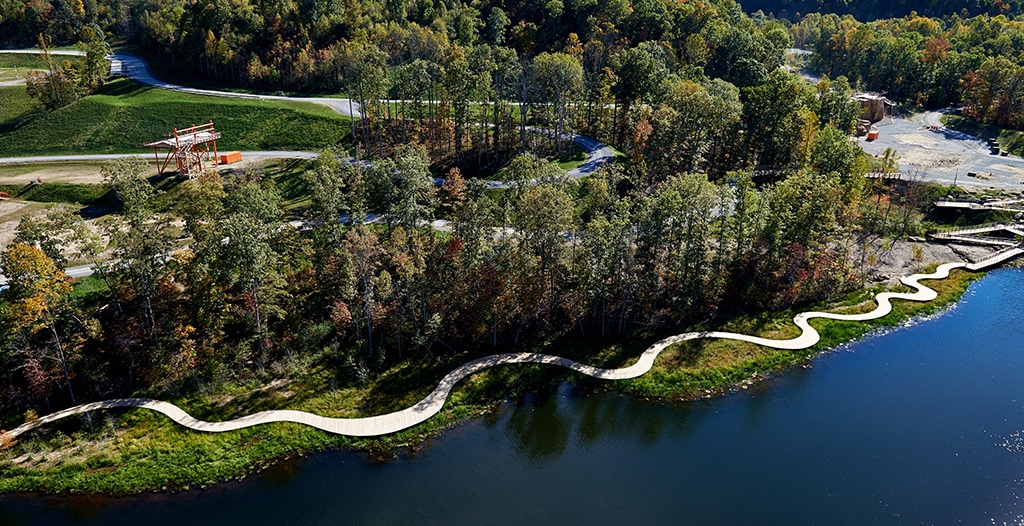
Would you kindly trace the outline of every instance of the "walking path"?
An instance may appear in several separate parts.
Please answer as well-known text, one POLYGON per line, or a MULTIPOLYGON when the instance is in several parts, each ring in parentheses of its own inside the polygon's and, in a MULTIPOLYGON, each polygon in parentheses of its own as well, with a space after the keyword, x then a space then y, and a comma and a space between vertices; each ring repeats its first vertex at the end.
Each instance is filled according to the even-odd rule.
POLYGON ((859 314, 841 314, 821 312, 803 312, 794 317, 794 322, 801 330, 800 336, 786 340, 776 340, 741 334, 715 331, 683 333, 660 340, 644 351, 633 365, 618 369, 604 369, 582 364, 560 356, 532 353, 513 353, 493 355, 468 362, 447 374, 432 393, 412 407, 384 415, 360 418, 329 418, 302 411, 286 410, 264 411, 222 422, 209 422, 196 419, 174 404, 158 400, 135 398, 109 400, 76 406, 21 425, 8 433, 9 438, 14 438, 39 427, 70 416, 111 408, 141 408, 159 412, 186 428, 206 432, 225 432, 273 422, 292 422, 307 425, 331 433, 353 436, 377 436, 393 433, 420 424, 439 412, 456 384, 463 379, 482 370, 502 365, 524 363, 558 365, 598 379, 619 380, 639 377, 650 370, 659 354, 670 346, 688 340, 718 338, 739 340, 778 349, 795 350, 810 348, 820 340, 819 334, 808 322, 815 318, 851 321, 865 321, 883 317, 891 312, 893 299, 923 302, 934 300, 938 294, 918 281, 924 279, 945 279, 953 269, 966 267, 962 262, 941 264, 932 274, 916 274, 901 278, 901 283, 916 290, 910 293, 881 293, 876 296, 877 307, 870 312, 859 314))
POLYGON ((1024 211, 1021 205, 1021 200, 1014 200, 994 201, 988 202, 976 200, 940 200, 933 203, 935 207, 974 210, 985 210, 1011 212, 1019 213, 1024 211))
MULTIPOLYGON (((285 410, 265 411, 223 422, 208 422, 196 419, 177 406, 164 401, 136 398, 108 400, 73 407, 22 425, 7 434, 13 438, 46 424, 71 416, 110 408, 142 408, 155 411, 190 429, 207 432, 224 432, 272 422, 293 422, 311 426, 332 433, 354 436, 377 436, 396 432, 422 423, 440 411, 454 386, 464 378, 484 369, 506 364, 531 363, 558 365, 592 377, 607 380, 618 380, 638 377, 648 372, 659 354, 669 346, 688 340, 710 338, 734 339, 778 349, 795 350, 812 347, 821 337, 808 322, 814 318, 861 321, 883 317, 893 310, 890 300, 931 301, 938 295, 934 291, 919 283, 919 279, 945 279, 952 269, 966 267, 963 263, 942 264, 933 274, 917 274, 900 279, 904 284, 916 290, 912 293, 881 293, 876 298, 877 308, 868 313, 851 315, 819 312, 805 312, 794 317, 794 322, 801 330, 801 336, 788 340, 775 340, 734 333, 712 331, 685 333, 660 340, 647 349, 633 365, 619 369, 602 369, 583 364, 558 356, 533 353, 514 353, 494 355, 469 362, 451 371, 427 397, 407 409, 383 415, 361 418, 329 418, 301 411, 285 410)), ((159 81, 153 76, 146 63, 137 57, 118 54, 112 56, 112 71, 117 71, 141 83, 159 88, 210 96, 297 100, 324 104, 345 115, 359 117, 358 111, 348 99, 319 98, 301 98, 244 94, 189 88, 159 81)), ((612 149, 592 138, 572 134, 571 139, 586 152, 587 157, 583 164, 568 173, 571 177, 583 177, 615 157, 612 149)), ((126 155, 68 156, 16 158, 0 158, 0 163, 69 160, 101 160, 122 157, 126 155)), ((272 156, 310 158, 317 154, 310 152, 243 152, 247 156, 272 156)), ((488 181, 489 186, 504 187, 504 182, 488 181)))
POLYGON ((966 269, 974 271, 997 265, 1024 254, 1024 244, 1019 241, 1019 237, 1024 237, 1024 223, 1020 222, 1012 223, 994 223, 979 225, 941 232, 934 232, 927 234, 930 238, 944 242, 956 242, 1000 247, 997 251, 993 252, 978 260, 966 265, 966 269), (980 235, 998 233, 1010 234, 1011 237, 997 237, 980 235))

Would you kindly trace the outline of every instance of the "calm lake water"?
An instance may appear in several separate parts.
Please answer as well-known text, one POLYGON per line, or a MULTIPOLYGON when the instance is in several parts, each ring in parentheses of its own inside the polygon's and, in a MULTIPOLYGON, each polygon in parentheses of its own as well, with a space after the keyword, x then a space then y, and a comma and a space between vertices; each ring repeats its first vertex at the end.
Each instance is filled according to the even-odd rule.
POLYGON ((993 273, 973 286, 958 307, 936 318, 862 341, 816 359, 811 369, 797 368, 720 399, 677 405, 654 403, 610 393, 590 393, 566 386, 504 405, 497 413, 447 432, 414 454, 380 464, 353 452, 329 452, 290 462, 241 483, 225 484, 208 491, 118 499, 85 499, 14 496, 0 497, 0 525, 97 524, 185 525, 214 524, 272 525, 309 524, 507 524, 684 523, 707 524, 1017 524, 1024 518, 1024 271, 1006 270, 993 273))

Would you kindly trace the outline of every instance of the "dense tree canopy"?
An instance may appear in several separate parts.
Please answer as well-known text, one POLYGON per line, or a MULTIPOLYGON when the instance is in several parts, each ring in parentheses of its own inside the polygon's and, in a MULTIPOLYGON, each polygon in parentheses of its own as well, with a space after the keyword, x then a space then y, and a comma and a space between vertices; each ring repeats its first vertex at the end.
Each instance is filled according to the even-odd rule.
POLYGON ((984 14, 997 15, 1003 14, 1018 15, 1024 12, 1024 4, 1018 0, 933 0, 926 1, 912 0, 740 0, 747 12, 761 11, 781 18, 796 19, 809 13, 832 13, 841 15, 850 14, 862 20, 871 20, 905 16, 915 12, 927 16, 939 17, 954 14, 969 16, 984 14))
POLYGON ((979 16, 967 19, 955 15, 944 19, 935 19, 916 16, 862 23, 852 18, 812 13, 791 27, 797 44, 815 52, 808 63, 812 69, 833 77, 843 76, 856 87, 887 93, 890 98, 927 107, 939 107, 962 103, 968 116, 1005 127, 1024 127, 1024 106, 1021 88, 1024 84, 1024 22, 1001 16, 979 16))
POLYGON ((915 231, 914 198, 909 188, 867 188, 862 177, 871 162, 847 139, 859 112, 848 96, 854 87, 886 86, 893 96, 927 104, 967 99, 970 112, 998 122, 1020 123, 1020 24, 1001 16, 939 21, 917 17, 862 24, 850 17, 806 15, 796 24, 745 15, 735 0, 572 0, 491 2, 369 1, 112 0, 0 2, 0 38, 5 46, 32 43, 40 33, 58 43, 128 41, 172 74, 257 90, 288 90, 348 95, 364 117, 349 124, 356 164, 341 149, 324 152, 294 183, 306 199, 289 210, 303 225, 292 228, 274 181, 259 167, 223 178, 214 171, 181 183, 174 207, 137 161, 111 161, 102 171, 120 205, 99 238, 87 236, 59 211, 20 225, 17 242, 2 252, 0 263, 15 281, 0 297, 0 348, 7 373, 0 381, 0 414, 73 402, 76 392, 94 398, 189 390, 211 382, 242 381, 298 364, 325 363, 336 385, 353 385, 413 358, 429 360, 495 352, 570 333, 605 338, 640 330, 647 333, 743 313, 827 299, 858 284, 864 273, 853 267, 849 249, 873 235, 904 235, 915 231), (551 158, 570 162, 576 154, 567 136, 578 131, 611 144, 627 154, 583 180, 572 180, 551 158), (61 269, 73 257, 98 263, 101 293, 73 296, 61 269), (815 86, 780 67, 793 43, 816 50, 810 65, 830 76, 815 86), (508 188, 488 189, 476 175, 504 179, 508 188))

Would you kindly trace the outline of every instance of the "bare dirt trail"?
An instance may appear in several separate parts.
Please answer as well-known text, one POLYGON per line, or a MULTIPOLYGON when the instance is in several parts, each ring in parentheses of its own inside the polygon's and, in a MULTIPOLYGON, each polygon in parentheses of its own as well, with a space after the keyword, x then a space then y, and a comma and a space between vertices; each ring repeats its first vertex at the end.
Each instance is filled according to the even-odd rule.
POLYGON ((100 163, 85 163, 67 162, 65 163, 46 163, 15 165, 0 165, 0 184, 6 185, 21 184, 29 184, 33 182, 57 182, 79 184, 99 184, 103 182, 100 163))

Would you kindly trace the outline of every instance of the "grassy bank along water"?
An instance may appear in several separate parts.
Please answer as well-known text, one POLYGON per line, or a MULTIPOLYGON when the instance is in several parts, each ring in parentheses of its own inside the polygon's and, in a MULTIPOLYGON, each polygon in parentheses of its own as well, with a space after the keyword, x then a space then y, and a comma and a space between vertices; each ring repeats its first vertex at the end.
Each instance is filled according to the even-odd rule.
MULTIPOLYGON (((466 418, 482 414, 502 400, 546 383, 569 381, 673 400, 699 398, 727 389, 754 376, 804 362, 820 351, 863 336, 867 332, 933 313, 955 302, 980 274, 956 271, 947 279, 922 282, 939 293, 936 301, 925 303, 896 300, 891 315, 868 322, 811 321, 823 336, 820 344, 803 351, 780 351, 731 340, 697 340, 667 349, 650 373, 637 379, 606 383, 557 367, 519 364, 489 369, 464 380, 456 387, 440 415, 419 426, 388 436, 366 439, 337 436, 296 424, 275 423, 223 434, 198 433, 184 428, 158 414, 144 410, 112 411, 69 419, 23 436, 21 442, 0 454, 0 492, 34 491, 127 494, 159 490, 183 490, 244 477, 282 459, 316 450, 345 447, 359 448, 378 458, 390 458, 396 448, 415 444, 466 418)), ((486 349, 441 360, 426 359, 404 362, 364 386, 339 388, 328 356, 299 357, 271 381, 270 375, 258 384, 230 385, 188 396, 170 396, 166 393, 142 393, 138 396, 163 396, 198 418, 217 421, 271 409, 296 409, 334 417, 353 417, 387 413, 410 406, 431 391, 442 376, 463 362, 488 353, 486 349)), ((827 310, 853 313, 874 310, 876 289, 853 292, 835 303, 740 318, 712 326, 689 327, 684 330, 724 330, 787 339, 798 334, 791 317, 800 311, 827 310)), ((631 336, 611 344, 570 334, 544 342, 529 350, 561 355, 598 366, 613 367, 631 364, 650 343, 668 334, 631 336)), ((7 428, 19 424, 8 420, 7 428)))
MULTIPOLYGON (((822 337, 817 344, 807 349, 792 351, 773 349, 736 340, 714 339, 686 341, 666 350, 649 373, 639 378, 620 382, 619 388, 638 395, 678 400, 686 400, 709 396, 746 381, 757 375, 776 371, 805 362, 820 352, 857 339, 873 331, 902 324, 911 319, 931 315, 958 301, 971 283, 981 278, 984 274, 955 269, 946 280, 922 280, 921 283, 937 292, 937 298, 930 302, 892 301, 893 309, 889 315, 871 321, 855 322, 817 318, 809 321, 822 337)), ((816 310, 852 314, 868 312, 876 307, 875 294, 885 291, 912 292, 908 287, 900 286, 888 289, 880 286, 851 293, 837 302, 805 306, 793 310, 739 318, 708 329, 759 335, 783 340, 799 335, 799 330, 792 322, 792 318, 800 312, 816 310)), ((923 272, 932 272, 937 265, 931 265, 923 272)))

